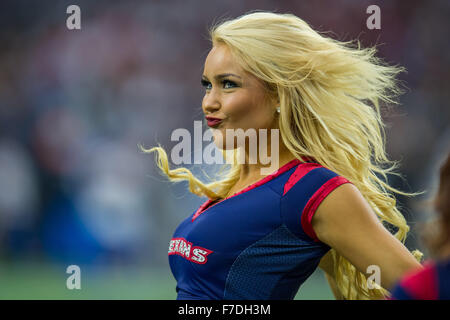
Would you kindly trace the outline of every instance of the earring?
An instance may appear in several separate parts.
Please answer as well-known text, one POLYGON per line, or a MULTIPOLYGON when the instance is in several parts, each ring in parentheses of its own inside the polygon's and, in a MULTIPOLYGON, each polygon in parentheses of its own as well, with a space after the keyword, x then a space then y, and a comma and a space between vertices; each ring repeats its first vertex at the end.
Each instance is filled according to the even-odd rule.
POLYGON ((279 105, 276 109, 276 112, 279 114, 281 111, 279 105))

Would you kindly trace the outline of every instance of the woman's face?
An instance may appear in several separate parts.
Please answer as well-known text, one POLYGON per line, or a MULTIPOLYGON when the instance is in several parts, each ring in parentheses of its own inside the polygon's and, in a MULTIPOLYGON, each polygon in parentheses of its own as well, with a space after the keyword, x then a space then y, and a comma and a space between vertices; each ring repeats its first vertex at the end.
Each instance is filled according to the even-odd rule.
POLYGON ((269 99, 262 81, 241 68, 232 55, 228 47, 223 44, 213 46, 205 61, 204 70, 201 82, 205 89, 205 93, 202 103, 202 108, 208 124, 213 130, 214 141, 219 148, 227 149, 226 134, 226 129, 241 129, 245 132, 249 129, 255 129, 257 135, 260 129, 269 129, 278 127, 278 121, 276 113, 277 100, 269 99))

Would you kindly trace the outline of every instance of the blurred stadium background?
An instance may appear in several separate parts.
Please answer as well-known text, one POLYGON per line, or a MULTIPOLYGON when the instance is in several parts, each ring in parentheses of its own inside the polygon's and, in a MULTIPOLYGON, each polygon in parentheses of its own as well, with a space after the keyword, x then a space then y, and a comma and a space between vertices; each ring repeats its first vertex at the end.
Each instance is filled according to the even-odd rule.
MULTIPOLYGON (((331 36, 341 40, 359 39, 366 46, 379 44, 379 53, 387 62, 402 65, 409 71, 401 76, 409 90, 400 98, 401 105, 384 116, 387 126, 387 151, 391 159, 401 161, 399 171, 406 179, 390 176, 392 186, 409 192, 427 190, 426 196, 409 199, 398 196, 399 205, 412 229, 406 244, 410 250, 418 248, 427 253, 420 240, 420 225, 433 213, 422 206, 422 201, 433 194, 440 157, 450 147, 450 82, 449 1, 357 1, 349 0, 327 1, 253 1, 21 1, 1 1, 0 8, 0 299, 172 299, 176 297, 174 280, 169 269, 167 254, 168 243, 176 226, 203 201, 189 194, 185 183, 170 185, 158 172, 152 156, 139 153, 137 143, 149 147, 161 143, 168 150, 175 144, 170 141, 171 132, 177 128, 193 129, 193 121, 202 119, 200 78, 208 49, 207 26, 222 18, 233 18, 255 9, 297 14, 319 31, 332 31, 331 36), (81 267, 81 290, 67 290, 66 285, 66 267, 73 264, 81 267), (66 7, 75 3, 81 7, 81 30, 67 30, 66 7), (381 30, 368 30, 366 7, 376 3, 381 9, 381 30)), ((317 270, 300 289, 297 299, 333 299, 322 273, 317 270)), ((194 171, 202 169, 211 172, 214 168, 195 166, 194 171)))

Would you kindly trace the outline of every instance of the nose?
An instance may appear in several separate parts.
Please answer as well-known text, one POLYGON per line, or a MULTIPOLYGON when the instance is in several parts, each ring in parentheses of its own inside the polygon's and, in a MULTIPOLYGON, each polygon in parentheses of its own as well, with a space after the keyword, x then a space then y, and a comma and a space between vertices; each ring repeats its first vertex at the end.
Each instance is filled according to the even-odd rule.
POLYGON ((214 89, 213 89, 209 92, 205 93, 205 95, 202 102, 202 108, 204 113, 206 114, 210 114, 215 112, 221 108, 220 100, 214 89))

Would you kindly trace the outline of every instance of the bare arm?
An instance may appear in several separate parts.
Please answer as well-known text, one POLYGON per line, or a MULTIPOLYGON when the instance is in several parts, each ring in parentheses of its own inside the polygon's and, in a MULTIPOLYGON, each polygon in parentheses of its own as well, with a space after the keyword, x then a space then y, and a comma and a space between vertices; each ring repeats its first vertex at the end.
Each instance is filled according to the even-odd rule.
MULTIPOLYGON (((390 290, 403 275, 410 270, 422 268, 420 264, 403 244, 397 239, 383 226, 370 206, 356 187, 352 184, 343 184, 331 192, 322 202, 317 209, 312 221, 312 226, 318 238, 334 249, 348 260, 361 272, 367 276, 367 267, 371 265, 377 265, 381 272, 381 287, 390 290)), ((327 278, 334 278, 334 275, 329 273, 330 269, 328 265, 327 278)), ((326 268, 326 259, 322 265, 326 268)), ((334 288, 332 282, 330 286, 334 288)))

